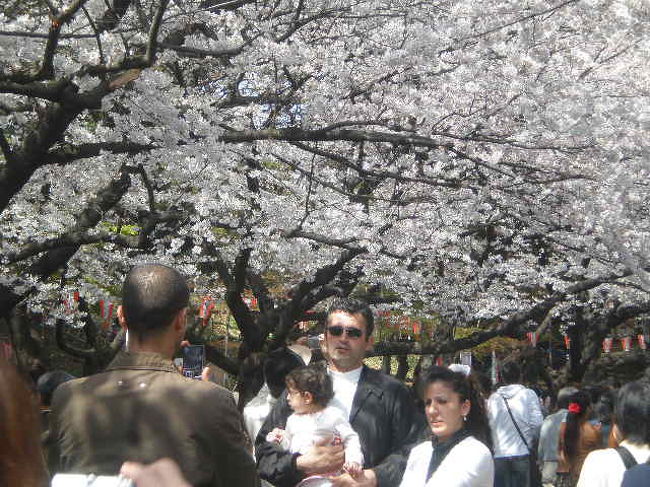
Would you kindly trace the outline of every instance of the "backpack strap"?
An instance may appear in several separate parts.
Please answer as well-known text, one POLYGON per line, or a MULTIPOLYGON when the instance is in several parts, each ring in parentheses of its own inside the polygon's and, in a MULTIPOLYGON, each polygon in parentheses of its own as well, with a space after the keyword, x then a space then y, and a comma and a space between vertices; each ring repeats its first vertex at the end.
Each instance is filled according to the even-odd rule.
POLYGON ((628 469, 636 465, 637 465, 637 461, 629 451, 628 449, 622 446, 615 447, 615 449, 621 458, 624 464, 626 469, 628 469))

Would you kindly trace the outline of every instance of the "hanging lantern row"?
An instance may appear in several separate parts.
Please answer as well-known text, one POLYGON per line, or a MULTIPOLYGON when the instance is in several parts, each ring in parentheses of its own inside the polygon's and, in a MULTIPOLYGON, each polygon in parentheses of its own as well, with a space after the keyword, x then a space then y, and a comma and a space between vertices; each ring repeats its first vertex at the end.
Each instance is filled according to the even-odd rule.
POLYGON ((80 296, 78 290, 72 293, 68 293, 62 301, 63 306, 67 314, 72 314, 76 312, 78 308, 79 300, 80 296))
MULTIPOLYGON (((102 330, 106 330, 110 327, 115 311, 115 304, 107 300, 101 299, 99 302, 99 313, 101 320, 100 327, 101 325, 102 330)), ((80 293, 77 291, 66 294, 64 298, 61 300, 61 304, 66 314, 75 314, 79 311, 80 293)))
POLYGON ((198 314, 202 324, 205 328, 209 322, 215 307, 215 302, 211 297, 207 296, 208 297, 203 297, 200 305, 198 309, 198 314))
MULTIPOLYGON (((99 313, 101 320, 101 328, 104 330, 108 329, 111 323, 115 310, 115 304, 107 300, 101 299, 99 302, 99 313)), ((61 302, 66 314, 75 314, 79 309, 80 293, 77 291, 69 293, 63 298, 61 302)))
MULTIPOLYGON (((630 352, 632 349, 633 341, 633 337, 630 336, 620 337, 621 349, 626 352, 630 352)), ((610 353, 612 349, 614 341, 613 337, 608 337, 603 340, 602 346, 604 353, 610 353)), ((639 349, 646 350, 647 348, 645 337, 643 334, 637 334, 637 340, 639 349)))
POLYGON ((246 296, 242 298, 244 302, 250 310, 259 310, 257 298, 254 296, 250 297, 246 296))
POLYGON ((377 313, 379 323, 381 326, 379 332, 379 339, 383 339, 400 340, 405 339, 410 340, 419 338, 423 331, 423 327, 420 321, 413 320, 408 316, 392 314, 390 311, 381 311, 377 313))
POLYGON ((114 309, 114 304, 109 301, 101 300, 99 301, 100 315, 102 319, 101 327, 104 331, 108 329, 112 320, 114 309))

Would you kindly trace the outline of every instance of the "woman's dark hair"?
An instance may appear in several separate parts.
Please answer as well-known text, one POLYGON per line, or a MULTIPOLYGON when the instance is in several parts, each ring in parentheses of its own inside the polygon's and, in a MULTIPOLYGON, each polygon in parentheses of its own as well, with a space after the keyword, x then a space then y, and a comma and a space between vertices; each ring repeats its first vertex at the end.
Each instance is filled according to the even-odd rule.
POLYGON ((572 395, 569 403, 563 440, 563 446, 564 452, 569 462, 573 462, 577 454, 581 428, 581 426, 588 418, 587 414, 591 401, 590 395, 585 391, 578 391, 572 395))
POLYGON ((624 385, 619 391, 615 408, 615 421, 624 439, 632 443, 643 445, 650 445, 650 381, 643 379, 624 385))
POLYGON ((444 367, 432 366, 421 375, 419 386, 420 397, 424 397, 427 387, 431 384, 438 382, 443 382, 455 392, 459 395, 461 401, 470 400, 470 410, 466 419, 465 428, 477 439, 482 442, 491 449, 491 439, 490 430, 485 409, 484 401, 480 393, 480 388, 476 380, 471 373, 467 378, 463 373, 456 372, 444 367))
POLYGON ((334 395, 332 380, 323 367, 311 365, 297 368, 293 370, 287 375, 286 380, 287 387, 291 387, 301 392, 308 392, 312 394, 314 403, 323 406, 327 405, 334 395))
POLYGON ((0 357, 0 484, 4 487, 39 487, 46 484, 46 474, 40 444, 40 420, 34 396, 29 391, 25 383, 13 366, 0 357))

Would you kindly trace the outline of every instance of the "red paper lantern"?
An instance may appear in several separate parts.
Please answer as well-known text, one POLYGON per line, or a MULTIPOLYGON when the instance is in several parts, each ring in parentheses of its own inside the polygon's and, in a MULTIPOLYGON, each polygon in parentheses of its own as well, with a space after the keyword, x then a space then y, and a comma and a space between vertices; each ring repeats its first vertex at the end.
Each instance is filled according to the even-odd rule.
POLYGON ((613 338, 609 337, 604 339, 602 345, 603 347, 603 351, 606 353, 610 353, 612 348, 613 342, 613 338))

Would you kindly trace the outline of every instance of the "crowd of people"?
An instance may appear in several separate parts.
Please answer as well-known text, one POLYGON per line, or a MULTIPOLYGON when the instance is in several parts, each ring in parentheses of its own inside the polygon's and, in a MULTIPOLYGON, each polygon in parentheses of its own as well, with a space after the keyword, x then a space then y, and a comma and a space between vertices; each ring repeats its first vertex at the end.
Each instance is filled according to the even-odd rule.
POLYGON ((241 486, 312 487, 316 486, 485 487, 593 486, 600 487, 636 487, 650 484, 650 382, 644 380, 628 383, 617 392, 593 397, 589 390, 565 387, 557 395, 557 410, 545 417, 538 394, 521 383, 521 369, 515 360, 503 364, 502 383, 494 392, 483 390, 470 367, 432 367, 420 373, 414 389, 421 402, 415 400, 413 392, 397 379, 364 365, 365 354, 373 345, 374 316, 367 305, 354 299, 337 299, 329 307, 321 347, 325 362, 307 364, 312 356, 298 349, 272 353, 264 368, 266 397, 241 414, 230 391, 212 382, 190 379, 179 373, 173 362, 186 331, 189 290, 184 278, 174 269, 155 263, 133 267, 125 279, 118 321, 129 333, 128 343, 103 372, 77 380, 65 373, 44 375, 39 386, 42 409, 48 413, 39 417, 34 397, 12 364, 0 362, 0 486, 40 487, 49 483, 58 486, 93 485, 93 480, 112 476, 116 487, 128 480, 138 487, 241 486))

